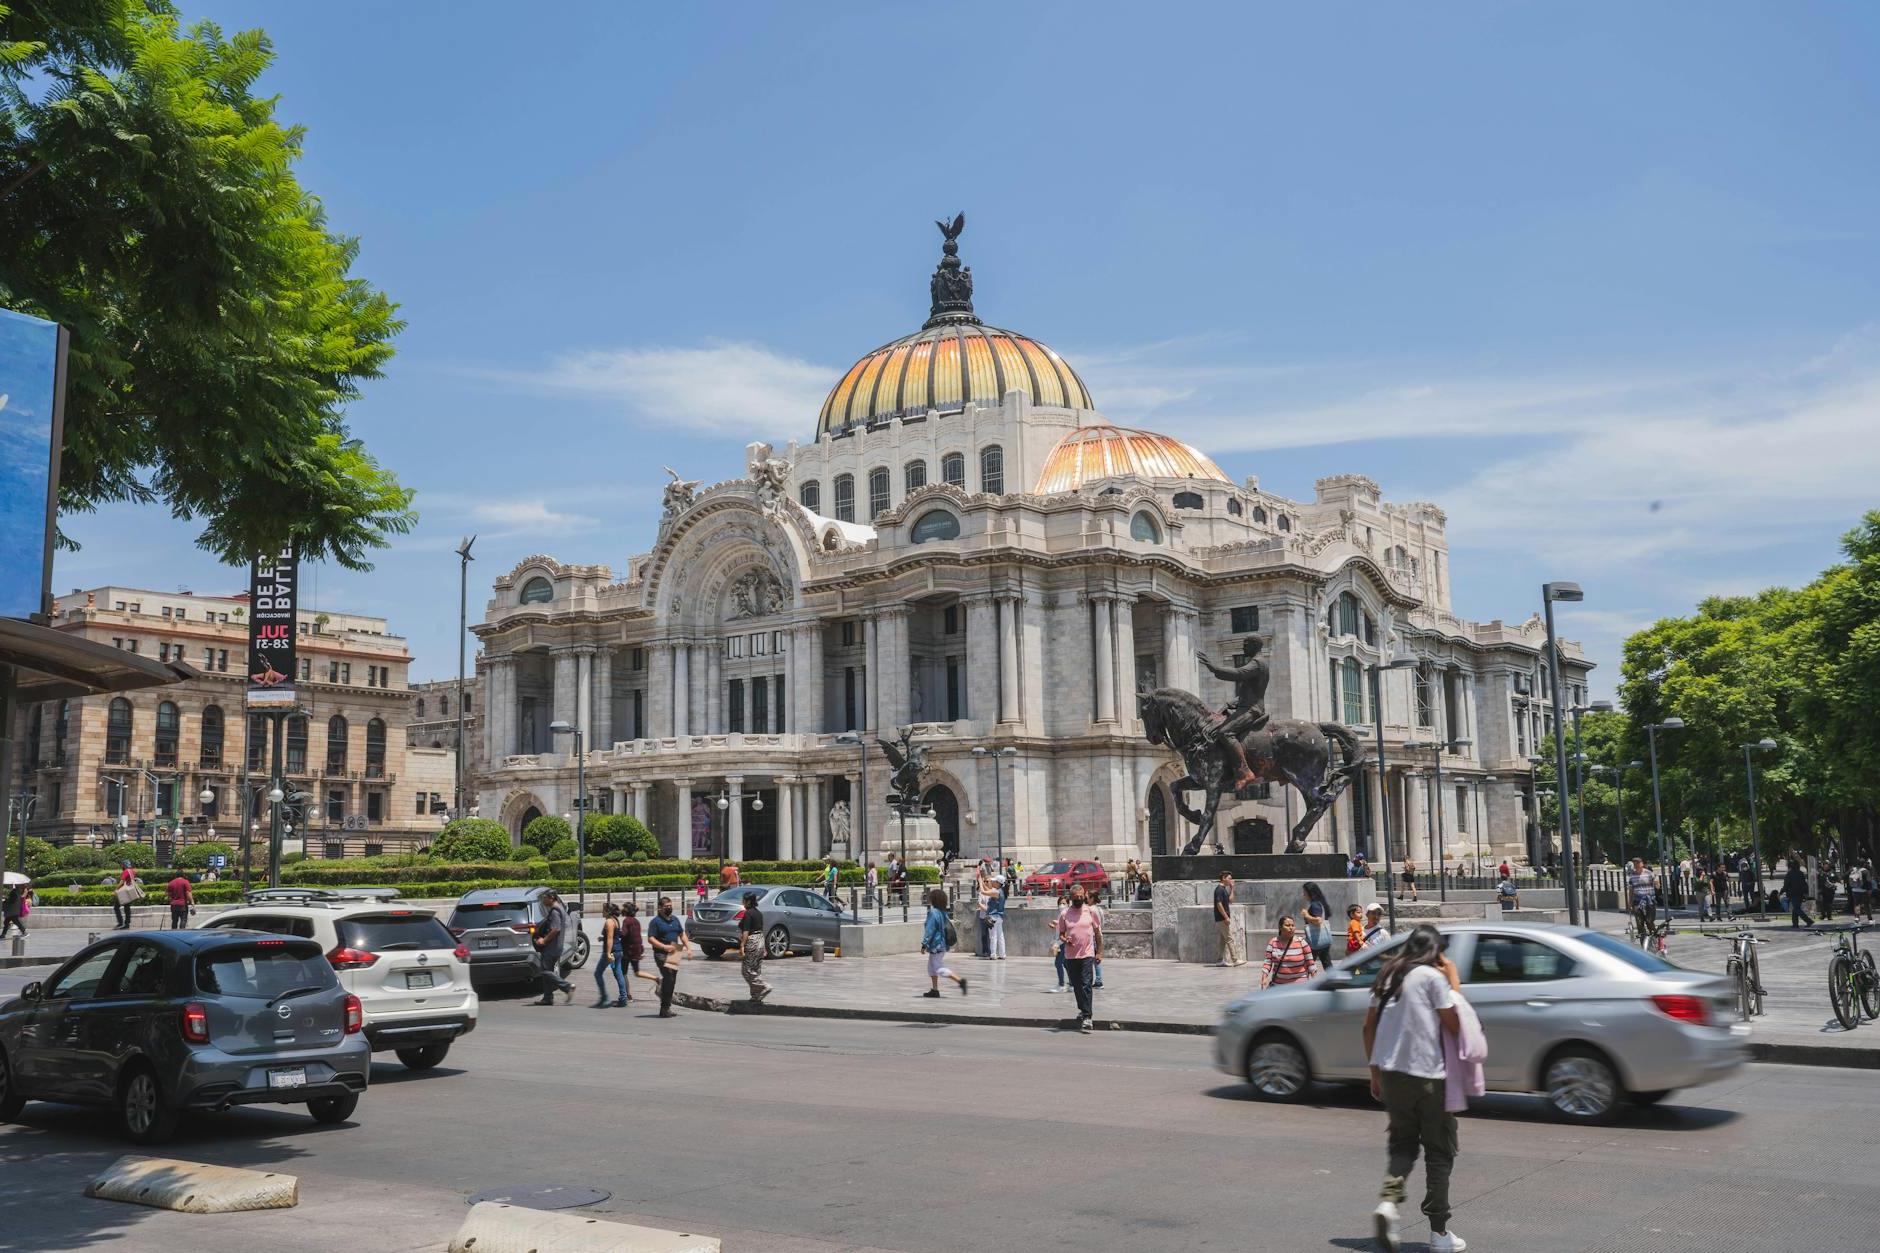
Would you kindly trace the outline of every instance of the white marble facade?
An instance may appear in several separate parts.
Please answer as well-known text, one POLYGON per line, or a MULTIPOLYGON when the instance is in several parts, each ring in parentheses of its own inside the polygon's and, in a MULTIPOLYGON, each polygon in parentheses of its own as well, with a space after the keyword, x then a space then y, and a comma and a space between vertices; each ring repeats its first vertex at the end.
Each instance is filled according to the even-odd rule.
MULTIPOLYGON (((1227 685, 1200 676, 1196 649, 1224 660, 1249 633, 1265 639, 1274 715, 1352 723, 1373 749, 1375 708, 1348 685, 1364 664, 1414 654, 1424 667, 1384 675, 1385 788, 1369 773, 1314 831, 1313 850, 1379 849, 1379 804, 1389 801, 1395 855, 1431 865, 1440 841, 1448 859, 1529 855, 1529 760, 1550 725, 1539 618, 1479 623, 1452 614, 1444 512, 1430 503, 1387 503, 1373 480, 1350 474, 1320 480, 1310 501, 1293 501, 1227 478, 1204 455, 1169 437, 1109 426, 1064 361, 1034 341, 979 324, 968 308, 867 356, 832 391, 815 439, 780 453, 753 444, 745 475, 701 488, 675 483, 653 548, 615 569, 532 556, 498 579, 481 624, 486 770, 479 774, 481 812, 517 831, 534 813, 570 813, 576 784, 572 737, 550 737, 551 720, 583 727, 594 807, 641 817, 669 850, 743 858, 820 855, 830 848, 830 806, 847 799, 871 859, 896 839, 885 805, 887 766, 872 741, 911 724, 929 750, 929 792, 944 838, 966 856, 1095 856, 1108 864, 1179 847, 1188 834, 1166 787, 1179 770, 1173 755, 1142 740, 1133 695, 1139 682, 1177 684, 1223 704, 1227 685), (1425 751, 1409 762, 1404 742, 1470 739, 1443 759, 1440 796, 1425 751), (845 732, 865 738, 868 810, 861 814, 860 754, 845 732), (1041 351, 1063 379, 1040 376, 1041 351)), ((1283 832, 1299 803, 1279 787, 1268 802, 1245 802, 1222 817, 1264 816, 1283 832)), ((1572 644, 1563 645, 1564 691, 1583 704, 1588 663, 1572 644)))

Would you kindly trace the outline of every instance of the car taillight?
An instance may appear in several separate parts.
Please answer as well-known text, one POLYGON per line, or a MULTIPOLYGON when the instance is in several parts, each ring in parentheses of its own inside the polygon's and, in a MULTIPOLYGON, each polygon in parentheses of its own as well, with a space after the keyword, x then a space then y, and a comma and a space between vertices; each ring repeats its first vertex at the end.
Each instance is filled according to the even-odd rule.
POLYGON ((181 1028, 183 1037, 188 1043, 209 1043, 208 1021, 205 1006, 200 1003, 188 1003, 181 1012, 181 1028))
POLYGON ((510 923, 509 926, 511 930, 523 935, 532 935, 534 931, 534 927, 529 923, 523 922, 521 923, 510 923))
POLYGON ((352 1035, 362 1030, 363 1015, 362 1006, 356 995, 347 994, 344 1007, 345 1017, 345 1034, 352 1035))
POLYGON ((346 970, 367 967, 375 963, 379 959, 377 953, 340 946, 334 949, 326 955, 330 965, 336 970, 346 970))
POLYGON ((1696 996, 1673 994, 1652 996, 1652 1001, 1658 1010, 1674 1020, 1705 1026, 1709 1022, 1708 1006, 1704 999, 1696 996))
POLYGON ((734 916, 734 920, 741 921, 745 916, 745 909, 739 909, 734 916))
POLYGON ((462 961, 468 960, 470 954, 469 950, 466 946, 459 944, 453 950, 452 954, 455 959, 462 961))

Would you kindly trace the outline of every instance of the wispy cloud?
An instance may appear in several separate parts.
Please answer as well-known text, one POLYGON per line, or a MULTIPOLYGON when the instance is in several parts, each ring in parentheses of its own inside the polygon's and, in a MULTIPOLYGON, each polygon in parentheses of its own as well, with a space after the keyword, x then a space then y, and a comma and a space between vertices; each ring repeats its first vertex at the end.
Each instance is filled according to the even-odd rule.
POLYGON ((469 512, 472 520, 483 525, 492 536, 542 535, 547 536, 567 534, 597 526, 597 520, 588 516, 556 510, 545 501, 537 498, 478 502, 469 512))
POLYGON ((638 424, 720 433, 784 436, 811 422, 839 371, 753 343, 723 343, 692 347, 646 346, 590 350, 562 356, 542 371, 502 374, 501 379, 520 386, 600 396, 620 401, 626 418, 638 424))

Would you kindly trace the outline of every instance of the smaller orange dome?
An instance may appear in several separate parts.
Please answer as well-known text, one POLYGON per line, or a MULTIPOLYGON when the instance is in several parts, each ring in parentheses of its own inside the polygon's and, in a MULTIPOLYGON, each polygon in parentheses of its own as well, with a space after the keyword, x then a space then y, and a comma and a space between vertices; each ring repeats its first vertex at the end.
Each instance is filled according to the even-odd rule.
POLYGON ((1209 457, 1186 443, 1155 432, 1102 424, 1080 428, 1061 439, 1047 457, 1032 492, 1043 495, 1074 491, 1088 482, 1123 476, 1160 479, 1181 478, 1208 478, 1232 486, 1232 482, 1209 457))

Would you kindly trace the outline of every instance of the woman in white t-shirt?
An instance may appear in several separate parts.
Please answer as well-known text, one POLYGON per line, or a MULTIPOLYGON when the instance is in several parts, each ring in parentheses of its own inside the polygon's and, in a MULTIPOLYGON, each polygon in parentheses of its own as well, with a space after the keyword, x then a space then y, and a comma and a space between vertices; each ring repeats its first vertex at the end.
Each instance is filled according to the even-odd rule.
POLYGON ((1399 1246, 1399 1205, 1406 1200, 1406 1180, 1420 1149, 1425 1157, 1426 1190, 1421 1209, 1431 1225, 1431 1253, 1459 1253, 1467 1244, 1450 1230, 1449 1180, 1457 1150, 1457 1117, 1445 1109, 1446 1073, 1443 1033, 1460 1031, 1456 1005, 1460 990, 1456 969, 1443 954, 1441 934, 1432 925, 1422 924, 1382 963, 1363 1029, 1373 1095, 1384 1103, 1388 1116, 1388 1164, 1380 1201, 1374 1212, 1376 1235, 1382 1247, 1395 1251, 1399 1246))

